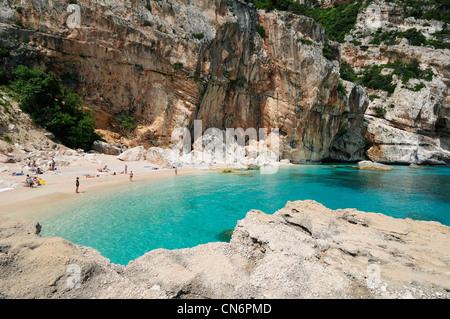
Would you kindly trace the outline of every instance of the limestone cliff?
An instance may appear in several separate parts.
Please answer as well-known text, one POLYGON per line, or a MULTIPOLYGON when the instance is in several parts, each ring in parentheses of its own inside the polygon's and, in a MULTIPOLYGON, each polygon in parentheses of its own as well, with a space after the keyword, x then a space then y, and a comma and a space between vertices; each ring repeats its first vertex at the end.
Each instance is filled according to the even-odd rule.
POLYGON ((24 1, 12 0, 1 3, 3 12, 0 27, 0 45, 12 52, 4 62, 8 73, 18 63, 37 65, 54 72, 68 85, 84 96, 86 105, 94 110, 98 125, 107 138, 114 136, 106 132, 119 131, 118 114, 126 114, 135 119, 137 126, 133 132, 127 132, 120 142, 130 146, 169 146, 172 131, 178 127, 192 128, 194 119, 202 120, 204 128, 279 128, 282 137, 281 156, 296 162, 312 160, 317 161, 327 157, 330 145, 335 138, 360 123, 367 104, 354 100, 361 97, 356 91, 345 93, 337 89, 340 81, 338 63, 323 57, 322 50, 325 44, 332 49, 335 60, 339 58, 339 47, 327 39, 323 29, 312 19, 288 13, 262 11, 243 1, 207 0, 131 1, 79 0, 80 24, 73 25, 66 1, 40 0, 24 1))
MULTIPOLYGON (((367 159, 388 163, 445 164, 450 162, 450 126, 448 100, 449 71, 448 66, 449 50, 425 45, 419 46, 400 36, 394 43, 375 41, 377 37, 414 29, 419 30, 426 41, 437 41, 437 34, 446 35, 447 26, 441 21, 404 18, 405 7, 395 1, 373 1, 362 7, 355 26, 342 44, 330 41, 321 27, 313 19, 287 12, 259 10, 244 0, 169 0, 165 1, 77 0, 77 10, 65 1, 47 0, 5 0, 0 3, 0 46, 9 52, 8 56, 1 57, 6 75, 18 64, 41 67, 54 72, 68 85, 83 95, 86 105, 94 111, 99 129, 108 141, 131 147, 140 145, 166 147, 172 143, 171 134, 175 128, 184 127, 193 131, 193 120, 203 120, 203 128, 278 128, 281 134, 280 157, 296 162, 317 161, 325 159, 351 161, 367 159), (434 75, 431 79, 411 79, 404 84, 396 75, 392 79, 396 91, 388 93, 344 81, 340 83, 340 62, 348 62, 358 73, 368 66, 383 65, 397 60, 405 62, 418 61, 422 69, 430 69, 434 75), (137 124, 132 130, 123 129, 120 122, 121 115, 137 124), (323 57, 324 46, 331 49, 331 56, 323 57)), ((326 1, 325 6, 332 5, 333 1, 326 1)))
MULTIPOLYGON (((358 133, 347 136, 354 144, 361 140, 361 135, 366 137, 358 144, 360 151, 373 161, 402 164, 414 163, 419 164, 450 164, 450 116, 448 103, 449 71, 448 27, 444 22, 431 19, 417 19, 413 17, 405 17, 405 5, 399 1, 374 1, 360 13, 356 26, 346 38, 346 42, 341 45, 341 61, 349 63, 357 72, 363 72, 366 67, 380 66, 384 75, 392 71, 388 64, 398 60, 408 64, 416 60, 420 69, 429 71, 434 76, 426 78, 403 78, 398 74, 393 75, 392 84, 396 86, 394 92, 366 87, 367 95, 372 99, 365 115, 365 124, 358 133)), ((338 139, 332 147, 334 157, 339 157, 343 139, 338 139)))

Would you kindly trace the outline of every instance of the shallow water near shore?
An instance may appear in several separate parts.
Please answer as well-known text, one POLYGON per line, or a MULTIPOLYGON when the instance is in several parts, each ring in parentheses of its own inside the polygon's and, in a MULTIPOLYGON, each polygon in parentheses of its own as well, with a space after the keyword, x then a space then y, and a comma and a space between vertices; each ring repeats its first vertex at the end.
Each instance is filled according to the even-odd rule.
POLYGON ((379 213, 398 218, 407 218, 439 222, 450 227, 450 195, 448 189, 450 182, 450 167, 427 167, 416 169, 401 165, 391 172, 361 171, 351 165, 295 165, 280 168, 276 174, 264 175, 257 171, 241 171, 225 174, 213 173, 183 176, 142 183, 128 183, 109 192, 87 193, 54 208, 55 212, 39 220, 42 226, 41 236, 62 237, 77 244, 94 248, 115 263, 125 265, 149 251, 157 248, 174 249, 193 247, 200 244, 224 240, 223 231, 235 228, 237 221, 244 218, 252 208, 271 214, 284 207, 287 201, 312 199, 331 209, 355 208, 362 211, 379 213))

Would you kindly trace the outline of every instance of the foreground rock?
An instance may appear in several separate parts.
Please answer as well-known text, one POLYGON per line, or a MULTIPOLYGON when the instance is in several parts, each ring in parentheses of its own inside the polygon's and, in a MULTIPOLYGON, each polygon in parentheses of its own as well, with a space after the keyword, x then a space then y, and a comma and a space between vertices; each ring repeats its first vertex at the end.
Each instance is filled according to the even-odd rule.
POLYGON ((365 170, 384 171, 389 171, 394 169, 394 167, 387 165, 379 163, 368 161, 360 161, 362 162, 358 162, 358 168, 361 170, 365 170))
POLYGON ((39 226, 32 222, 0 218, 0 296, 6 298, 366 298, 450 298, 449 258, 450 228, 439 223, 396 219, 379 214, 367 213, 351 209, 333 211, 313 201, 288 202, 287 206, 271 215, 255 210, 250 211, 244 219, 238 222, 230 242, 211 243, 188 249, 173 250, 157 249, 133 261, 125 267, 111 264, 93 249, 78 246, 59 238, 39 238, 39 226), (79 288, 73 288, 73 271, 77 267, 81 270, 79 288))

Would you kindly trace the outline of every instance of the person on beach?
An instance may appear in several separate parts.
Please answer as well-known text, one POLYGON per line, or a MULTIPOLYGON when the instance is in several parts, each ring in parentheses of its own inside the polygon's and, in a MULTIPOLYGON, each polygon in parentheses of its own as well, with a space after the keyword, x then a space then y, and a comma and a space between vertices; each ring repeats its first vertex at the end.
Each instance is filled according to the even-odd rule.
POLYGON ((76 180, 76 193, 79 193, 78 188, 79 190, 79 177, 77 177, 76 180))
POLYGON ((175 175, 177 175, 177 167, 175 165, 174 168, 175 175))
POLYGON ((26 182, 28 186, 32 188, 33 186, 33 182, 34 184, 33 178, 28 175, 27 176, 26 182))
POLYGON ((133 173, 134 172, 130 171, 130 176, 129 174, 130 178, 129 176, 131 183, 133 178, 133 173))
POLYGON ((34 177, 33 180, 34 184, 36 184, 38 186, 42 186, 42 185, 37 177, 34 177))
POLYGON ((127 166, 126 164, 124 169, 125 173, 126 175, 127 173, 127 166))

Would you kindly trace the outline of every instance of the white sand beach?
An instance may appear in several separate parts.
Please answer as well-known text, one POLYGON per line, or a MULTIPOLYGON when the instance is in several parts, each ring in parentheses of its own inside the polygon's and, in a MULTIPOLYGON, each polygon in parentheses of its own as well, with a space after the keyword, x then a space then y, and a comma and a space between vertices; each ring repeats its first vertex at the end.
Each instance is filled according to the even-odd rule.
POLYGON ((116 156, 100 154, 91 154, 87 156, 79 156, 67 166, 57 166, 55 171, 49 171, 47 166, 42 175, 33 174, 32 171, 25 170, 22 163, 11 163, 0 165, 0 215, 12 217, 20 217, 33 219, 33 215, 50 205, 57 205, 58 201, 75 198, 89 192, 104 191, 128 183, 137 183, 166 178, 171 178, 208 171, 208 170, 192 167, 181 167, 177 169, 177 176, 174 169, 162 168, 145 161, 122 162, 116 156), (26 174, 37 177, 45 181, 45 185, 30 188, 25 186, 26 174), (80 179, 79 195, 75 191, 76 176, 80 179), (14 176, 11 174, 21 172, 25 172, 23 176, 14 176), (106 172, 100 172, 105 166, 109 170, 106 172), (130 172, 133 172, 133 182, 129 176, 130 172), (126 164, 128 175, 124 173, 126 164))

